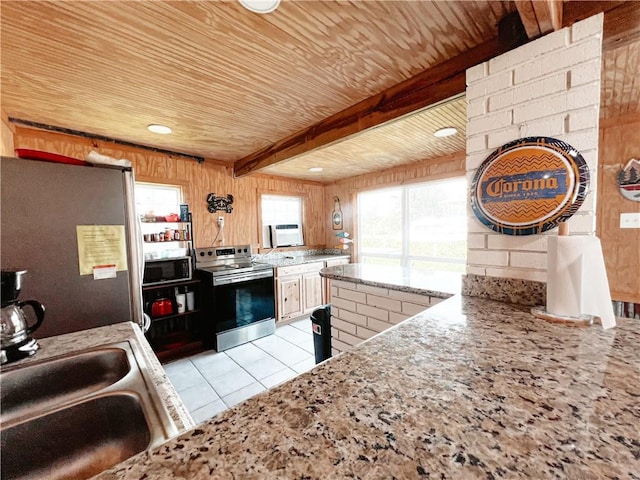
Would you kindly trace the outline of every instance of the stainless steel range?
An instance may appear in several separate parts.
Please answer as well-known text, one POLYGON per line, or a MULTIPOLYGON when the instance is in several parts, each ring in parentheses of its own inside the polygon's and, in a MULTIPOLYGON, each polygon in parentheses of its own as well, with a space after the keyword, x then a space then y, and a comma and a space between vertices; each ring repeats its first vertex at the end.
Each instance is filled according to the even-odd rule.
POLYGON ((273 333, 275 332, 275 303, 273 269, 271 265, 251 261, 252 254, 250 245, 196 248, 196 276, 201 279, 203 298, 203 330, 205 347, 222 351, 273 333))

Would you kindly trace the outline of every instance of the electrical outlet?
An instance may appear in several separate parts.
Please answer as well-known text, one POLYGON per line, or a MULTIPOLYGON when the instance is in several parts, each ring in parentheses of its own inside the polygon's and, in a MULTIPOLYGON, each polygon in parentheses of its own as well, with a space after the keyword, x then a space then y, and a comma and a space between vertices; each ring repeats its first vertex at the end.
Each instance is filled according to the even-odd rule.
POLYGON ((620 216, 620 228, 640 228, 640 213, 622 213, 620 216))
POLYGON ((221 226, 221 229, 224 225, 224 217, 220 216, 219 218, 218 216, 218 224, 220 228, 221 226))

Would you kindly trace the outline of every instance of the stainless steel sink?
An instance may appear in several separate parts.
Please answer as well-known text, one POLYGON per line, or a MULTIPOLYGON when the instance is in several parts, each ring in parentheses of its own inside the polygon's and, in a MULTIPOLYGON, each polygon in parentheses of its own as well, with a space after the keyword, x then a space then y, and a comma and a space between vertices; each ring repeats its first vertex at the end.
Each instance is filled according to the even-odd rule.
POLYGON ((0 392, 1 417, 3 422, 25 415, 35 410, 43 409, 83 397, 112 385, 121 379, 131 371, 131 366, 128 361, 127 352, 121 348, 100 348, 100 349, 59 357, 40 363, 36 363, 1 373, 0 378, 2 387, 0 392))
POLYGON ((2 453, 0 460, 2 479, 86 479, 144 450, 155 447, 178 433, 175 425, 166 411, 148 374, 143 354, 134 343, 121 342, 114 344, 2 370, 0 374, 1 422, 0 432, 2 453))

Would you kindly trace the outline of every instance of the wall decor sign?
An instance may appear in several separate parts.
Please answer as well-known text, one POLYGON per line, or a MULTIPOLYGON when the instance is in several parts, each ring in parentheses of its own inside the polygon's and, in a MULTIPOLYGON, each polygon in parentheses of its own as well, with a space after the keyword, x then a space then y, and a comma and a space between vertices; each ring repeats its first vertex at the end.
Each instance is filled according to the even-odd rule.
POLYGON ((232 213, 233 209, 232 205, 234 201, 234 197, 229 193, 226 198, 224 197, 218 197, 213 193, 209 193, 207 197, 208 209, 209 213, 214 213, 217 211, 222 210, 229 214, 232 213))
POLYGON ((590 176, 588 166, 580 153, 570 145, 560 140, 548 137, 526 137, 508 143, 497 149, 487 157, 477 170, 470 188, 470 199, 473 212, 484 225, 497 232, 510 235, 531 235, 549 230, 571 217, 581 206, 587 194, 590 176))
POLYGON ((640 160, 633 158, 632 157, 618 174, 617 179, 620 192, 626 199, 638 202, 640 202, 640 160))
POLYGON ((334 195, 334 210, 332 214, 332 226, 333 230, 343 230, 343 216, 342 211, 340 207, 340 201, 338 197, 334 195))

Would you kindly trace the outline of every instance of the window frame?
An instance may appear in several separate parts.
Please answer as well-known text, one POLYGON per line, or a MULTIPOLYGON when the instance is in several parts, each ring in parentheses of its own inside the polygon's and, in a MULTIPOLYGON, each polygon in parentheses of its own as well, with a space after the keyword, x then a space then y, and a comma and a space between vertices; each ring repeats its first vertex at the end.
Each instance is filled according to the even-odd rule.
POLYGON ((273 190, 257 190, 257 220, 258 240, 259 250, 273 250, 274 248, 285 249, 289 248, 294 249, 302 249, 307 248, 307 234, 305 226, 306 210, 309 199, 309 195, 305 193, 293 193, 289 191, 273 190), (262 205, 263 196, 279 196, 295 198, 299 198, 301 207, 300 218, 301 223, 300 227, 303 233, 303 244, 295 247, 280 247, 264 246, 265 240, 265 226, 263 222, 262 205))
MULTIPOLYGON (((157 181, 157 179, 143 179, 137 176, 134 180, 134 193, 138 184, 171 188, 177 189, 179 192, 179 202, 176 207, 179 209, 180 204, 188 203, 185 200, 185 189, 183 185, 179 182, 157 181)), ((144 214, 144 212, 137 212, 138 202, 136 197, 136 211, 138 215, 144 214)))
MULTIPOLYGON (((411 269, 411 263, 414 261, 422 261, 435 263, 454 264, 466 266, 468 246, 465 250, 465 258, 461 259, 446 257, 434 257, 422 255, 410 255, 410 236, 409 231, 411 227, 409 220, 409 190, 423 185, 444 182, 454 180, 464 181, 466 184, 466 190, 468 193, 468 180, 464 174, 444 177, 428 179, 422 179, 411 182, 370 188, 356 192, 354 196, 357 212, 355 217, 356 229, 360 235, 362 231, 361 224, 361 195, 373 192, 379 192, 399 190, 401 194, 402 235, 401 244, 401 250, 399 254, 381 253, 367 253, 362 251, 362 246, 361 242, 357 242, 356 256, 358 262, 366 263, 366 257, 382 259, 398 260, 399 266, 404 269, 411 269)), ((465 197, 465 207, 468 207, 467 202, 468 194, 465 197)), ((468 232, 466 230, 464 236, 466 242, 468 232)))

